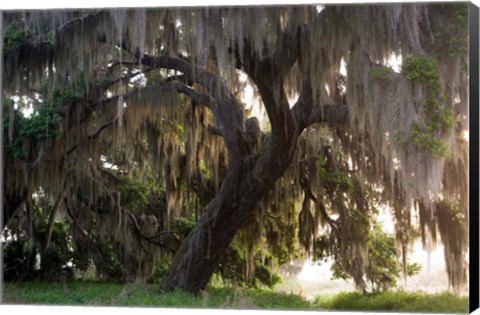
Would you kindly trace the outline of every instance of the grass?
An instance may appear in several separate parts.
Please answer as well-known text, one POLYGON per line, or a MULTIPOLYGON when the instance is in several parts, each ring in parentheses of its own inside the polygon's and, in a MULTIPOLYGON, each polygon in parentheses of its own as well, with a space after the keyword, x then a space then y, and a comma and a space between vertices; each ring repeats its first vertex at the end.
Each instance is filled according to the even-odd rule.
POLYGON ((313 308, 321 308, 335 310, 358 310, 381 311, 412 312, 430 312, 453 313, 468 313, 468 297, 460 297, 448 292, 433 294, 429 294, 419 291, 415 292, 397 291, 377 293, 363 295, 356 292, 345 292, 332 296, 318 296, 313 303, 313 308))
POLYGON ((220 288, 211 288, 197 295, 182 291, 178 291, 167 293, 160 293, 158 285, 149 285, 131 284, 125 285, 88 281, 76 281, 67 283, 45 283, 41 282, 5 283, 3 293, 3 303, 12 304, 81 305, 141 306, 150 307, 214 308, 255 309, 309 309, 310 303, 299 296, 256 289, 246 289, 224 287, 220 288))
POLYGON ((275 292, 268 290, 233 288, 229 287, 211 288, 197 295, 179 291, 168 293, 160 293, 157 285, 146 285, 134 284, 122 285, 99 282, 76 281, 68 283, 42 283, 38 282, 16 283, 5 283, 3 294, 3 303, 12 304, 83 305, 136 306, 157 307, 208 308, 241 309, 311 310, 354 310, 416 312, 468 313, 468 298, 456 296, 450 293, 428 294, 421 292, 410 292, 398 291, 364 295, 352 292, 330 295, 318 296, 312 303, 296 295, 275 292))

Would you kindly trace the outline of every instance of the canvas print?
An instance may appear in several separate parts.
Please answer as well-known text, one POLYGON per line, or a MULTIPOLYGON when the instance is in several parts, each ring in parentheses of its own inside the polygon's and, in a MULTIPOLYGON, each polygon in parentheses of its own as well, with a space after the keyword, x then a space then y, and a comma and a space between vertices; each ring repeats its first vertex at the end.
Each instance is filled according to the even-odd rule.
POLYGON ((466 2, 442 3, 334 4, 74 9, 2 11, 3 219, 1 228, 3 304, 137 306, 185 308, 466 313, 469 309, 469 61, 469 11, 479 9, 466 2))

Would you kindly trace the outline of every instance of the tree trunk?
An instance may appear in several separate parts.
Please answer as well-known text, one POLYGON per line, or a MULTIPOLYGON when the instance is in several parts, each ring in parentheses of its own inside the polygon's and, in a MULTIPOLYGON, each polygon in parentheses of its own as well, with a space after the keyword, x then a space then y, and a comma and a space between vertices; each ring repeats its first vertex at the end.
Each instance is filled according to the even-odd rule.
POLYGON ((210 278, 236 233, 243 225, 248 216, 254 211, 257 204, 284 172, 290 163, 296 146, 297 136, 292 134, 289 142, 280 144, 271 139, 262 154, 254 158, 250 157, 238 165, 229 167, 229 171, 217 196, 208 204, 199 220, 193 229, 182 243, 161 285, 162 291, 171 291, 177 289, 181 289, 195 293, 205 288, 210 278))

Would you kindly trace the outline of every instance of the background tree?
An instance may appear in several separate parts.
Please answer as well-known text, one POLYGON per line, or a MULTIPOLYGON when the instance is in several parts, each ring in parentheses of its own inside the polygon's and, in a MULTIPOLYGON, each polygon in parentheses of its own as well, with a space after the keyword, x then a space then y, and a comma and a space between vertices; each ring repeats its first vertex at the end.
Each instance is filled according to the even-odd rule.
POLYGON ((445 247, 445 257, 451 286, 457 290, 466 283, 467 157, 468 108, 467 103, 467 4, 405 4, 340 6, 238 7, 213 8, 11 12, 4 15, 4 120, 5 178, 4 219, 10 229, 21 221, 30 240, 36 230, 34 206, 40 190, 53 205, 47 224, 47 236, 60 212, 69 216, 72 240, 77 248, 89 248, 92 260, 102 273, 115 277, 129 269, 132 276, 150 277, 157 257, 168 253, 172 259, 160 285, 166 291, 178 288, 196 292, 205 287, 214 272, 245 258, 244 279, 251 282, 259 266, 284 262, 298 253, 297 241, 316 257, 334 256, 337 276, 350 275, 360 290, 387 288, 399 274, 397 257, 402 257, 403 274, 408 274, 408 246, 419 233, 425 245, 436 241, 438 232, 445 247), (378 206, 387 205, 394 210, 396 239, 383 235, 375 221, 378 206), (252 117, 253 101, 241 97, 252 88, 266 117, 252 117), (387 65, 392 56, 402 57, 401 71, 395 71, 387 65), (258 248, 263 242, 269 249, 268 254, 258 248), (28 107, 33 113, 27 118, 24 113, 28 107))

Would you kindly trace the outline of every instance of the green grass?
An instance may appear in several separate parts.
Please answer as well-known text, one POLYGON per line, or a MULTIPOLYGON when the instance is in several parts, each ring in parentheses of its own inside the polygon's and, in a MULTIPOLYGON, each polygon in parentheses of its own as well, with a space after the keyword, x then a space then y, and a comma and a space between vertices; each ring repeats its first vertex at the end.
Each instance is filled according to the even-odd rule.
POLYGON ((104 305, 127 306, 202 308, 286 309, 310 309, 310 303, 298 296, 256 289, 247 289, 223 287, 219 288, 211 288, 197 295, 181 291, 166 293, 160 293, 158 285, 149 285, 132 284, 124 285, 87 281, 76 281, 68 283, 47 283, 37 282, 15 283, 5 283, 3 294, 3 303, 10 304, 44 304, 67 305, 104 305))
POLYGON ((468 297, 460 297, 451 293, 427 294, 421 291, 415 292, 396 291, 394 292, 387 292, 368 294, 364 295, 354 292, 346 292, 331 296, 318 296, 313 303, 313 308, 319 308, 335 310, 360 310, 383 311, 414 312, 430 312, 453 313, 468 313, 468 297))
POLYGON ((415 312, 468 313, 468 298, 446 293, 432 295, 421 292, 406 292, 402 291, 363 295, 351 292, 332 295, 318 296, 312 303, 296 295, 275 292, 268 290, 232 288, 231 287, 211 288, 197 295, 179 291, 168 293, 160 293, 157 285, 146 285, 134 284, 122 285, 99 282, 76 281, 68 283, 42 283, 38 282, 16 283, 5 283, 2 303, 13 304, 97 305, 132 306, 159 307, 251 309, 311 310, 355 310, 415 312))

